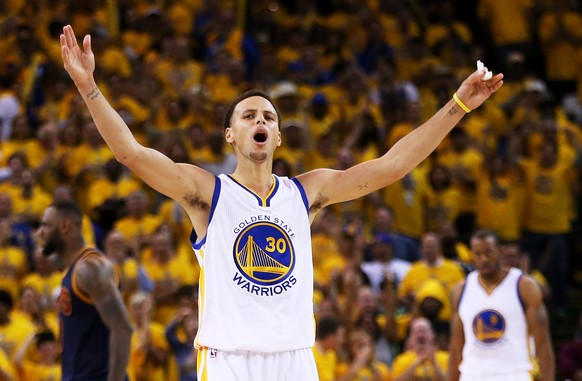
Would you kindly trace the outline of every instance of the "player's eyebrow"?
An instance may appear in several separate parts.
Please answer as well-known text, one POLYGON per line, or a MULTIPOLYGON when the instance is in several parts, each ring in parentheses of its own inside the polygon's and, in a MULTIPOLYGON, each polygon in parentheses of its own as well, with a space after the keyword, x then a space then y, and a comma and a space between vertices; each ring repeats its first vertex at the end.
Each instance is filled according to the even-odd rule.
MULTIPOLYGON (((268 110, 264 110, 263 113, 263 115, 267 115, 276 120, 277 118, 277 117, 276 113, 273 112, 268 110)), ((244 115, 248 113, 258 113, 258 110, 256 109, 245 109, 247 110, 243 110, 241 115, 244 115)))
POLYGON ((276 118, 276 113, 271 112, 271 111, 266 110, 262 112, 264 113, 262 114, 268 115, 274 118, 275 120, 276 118))

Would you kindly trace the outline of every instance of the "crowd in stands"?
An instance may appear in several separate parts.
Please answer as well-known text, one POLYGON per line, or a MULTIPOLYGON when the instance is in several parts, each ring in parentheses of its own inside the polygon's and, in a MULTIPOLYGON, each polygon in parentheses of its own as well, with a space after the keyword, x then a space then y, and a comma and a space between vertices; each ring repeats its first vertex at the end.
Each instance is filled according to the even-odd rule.
MULTIPOLYGON (((473 267, 468 237, 475 228, 491 229, 501 239, 505 263, 529 273, 538 281, 555 316, 563 312, 576 242, 573 232, 579 220, 579 182, 582 153, 582 14, 577 0, 474 0, 461 5, 451 0, 299 0, 295 1, 237 0, 3 0, 0 9, 0 380, 60 380, 56 298, 63 268, 39 252, 34 238, 45 208, 56 200, 73 200, 84 210, 84 240, 99 247, 117 266, 122 291, 134 326, 129 374, 132 381, 196 381, 196 354, 191 345, 197 329, 197 284, 200 270, 190 244, 191 224, 178 204, 155 192, 117 162, 99 134, 77 90, 63 68, 59 38, 63 26, 70 23, 80 37, 91 33, 98 85, 141 143, 164 153, 176 162, 191 162, 215 174, 233 172, 237 161, 223 138, 223 115, 230 100, 248 88, 264 89, 281 109, 282 146, 276 151, 273 172, 288 177, 319 167, 343 169, 381 154, 447 102, 458 85, 482 59, 492 72, 504 72, 504 86, 483 106, 466 115, 436 152, 400 181, 364 199, 324 209, 312 225, 317 338, 314 350, 321 380, 441 380, 446 373, 450 315, 449 292, 473 267)), ((582 364, 564 360, 558 367, 560 375, 582 379, 582 364)), ((582 347, 574 343, 566 348, 581 359, 582 347)))

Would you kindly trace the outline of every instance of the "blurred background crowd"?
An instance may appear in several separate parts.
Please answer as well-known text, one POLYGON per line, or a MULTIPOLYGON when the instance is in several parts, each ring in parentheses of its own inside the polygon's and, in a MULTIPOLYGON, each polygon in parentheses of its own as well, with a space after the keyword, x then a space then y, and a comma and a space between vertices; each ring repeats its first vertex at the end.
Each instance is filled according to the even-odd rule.
POLYGON ((582 282, 580 204, 580 169, 582 165, 582 16, 578 0, 295 0, 0 0, 0 380, 58 380, 58 320, 55 303, 63 269, 36 250, 35 233, 45 208, 56 200, 75 200, 84 212, 85 241, 98 246, 117 264, 121 287, 135 328, 130 365, 131 381, 195 380, 196 355, 191 346, 197 327, 197 288, 199 268, 189 242, 191 225, 178 204, 153 191, 116 161, 99 134, 62 63, 59 36, 64 25, 71 24, 79 37, 91 33, 98 85, 141 143, 166 153, 173 161, 194 163, 216 174, 233 172, 237 162, 223 135, 223 116, 229 101, 248 88, 264 89, 281 109, 283 144, 275 154, 274 173, 288 177, 319 167, 343 169, 383 153, 447 102, 458 85, 482 60, 491 71, 505 73, 505 86, 480 108, 466 115, 434 154, 399 182, 358 201, 337 205, 322 211, 312 226, 315 279, 316 356, 322 380, 437 380, 447 365, 449 290, 473 268, 468 239, 475 228, 489 228, 499 235, 504 263, 529 273, 541 284, 551 315, 560 379, 582 380, 582 321, 576 292, 582 282))

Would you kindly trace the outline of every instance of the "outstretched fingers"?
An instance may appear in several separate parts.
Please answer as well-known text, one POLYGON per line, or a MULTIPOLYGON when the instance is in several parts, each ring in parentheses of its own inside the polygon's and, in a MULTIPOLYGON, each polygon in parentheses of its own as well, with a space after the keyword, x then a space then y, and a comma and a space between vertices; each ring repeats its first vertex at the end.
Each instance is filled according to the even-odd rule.
POLYGON ((66 25, 63 29, 63 33, 65 37, 65 41, 66 45, 69 49, 72 49, 78 46, 77 43, 76 37, 72 28, 70 25, 66 25))
POLYGON ((66 38, 64 34, 61 34, 60 36, 61 52, 63 60, 63 62, 65 66, 69 63, 70 59, 70 51, 66 43, 66 38))

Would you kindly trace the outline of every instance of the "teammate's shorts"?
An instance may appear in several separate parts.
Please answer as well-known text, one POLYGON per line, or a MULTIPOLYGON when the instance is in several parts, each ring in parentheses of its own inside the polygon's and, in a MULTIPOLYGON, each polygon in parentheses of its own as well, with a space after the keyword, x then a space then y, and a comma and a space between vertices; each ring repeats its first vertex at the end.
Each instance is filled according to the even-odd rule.
POLYGON ((318 381, 318 375, 312 349, 308 348, 291 351, 270 353, 261 353, 244 351, 226 352, 204 347, 199 349, 197 359, 197 367, 198 381, 318 381))

